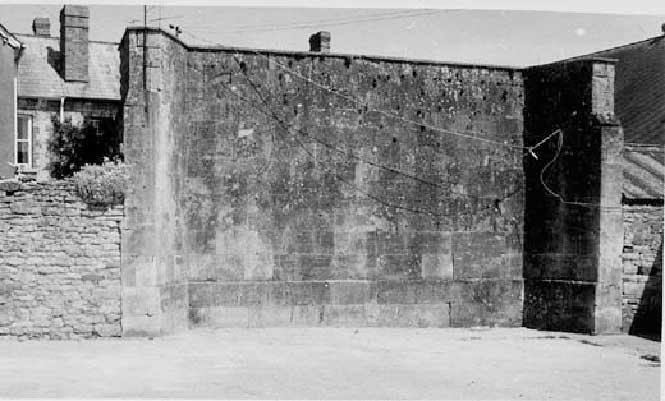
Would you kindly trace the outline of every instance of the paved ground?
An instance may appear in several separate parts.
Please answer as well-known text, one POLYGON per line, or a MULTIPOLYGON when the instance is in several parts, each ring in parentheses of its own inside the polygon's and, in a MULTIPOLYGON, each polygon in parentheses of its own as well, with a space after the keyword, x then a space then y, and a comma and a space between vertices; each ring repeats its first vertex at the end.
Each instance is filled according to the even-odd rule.
POLYGON ((151 340, 126 339, 89 341, 0 341, 0 397, 67 397, 88 398, 111 397, 134 398, 140 397, 294 399, 511 399, 658 400, 660 364, 649 359, 659 358, 660 343, 629 336, 603 336, 595 337, 519 329, 443 329, 311 328, 307 329, 233 329, 202 331, 151 340))

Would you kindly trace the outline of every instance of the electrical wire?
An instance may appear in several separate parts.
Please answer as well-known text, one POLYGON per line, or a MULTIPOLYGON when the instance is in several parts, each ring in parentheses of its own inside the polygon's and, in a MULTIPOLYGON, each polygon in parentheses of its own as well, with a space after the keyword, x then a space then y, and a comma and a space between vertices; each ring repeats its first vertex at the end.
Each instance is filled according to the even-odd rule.
POLYGON ((558 199, 562 203, 566 205, 586 207, 589 208, 596 208, 611 211, 621 211, 624 209, 620 206, 616 207, 608 206, 604 206, 598 203, 571 201, 564 199, 562 195, 552 190, 547 184, 543 176, 554 162, 558 160, 564 141, 564 135, 562 130, 557 130, 552 134, 556 133, 560 136, 557 142, 557 148, 552 159, 548 161, 540 172, 539 177, 542 186, 549 195, 558 199))
POLYGON ((402 11, 394 13, 388 13, 356 18, 343 18, 313 21, 308 22, 280 25, 269 24, 241 26, 236 29, 224 31, 215 31, 207 29, 194 28, 188 29, 188 31, 213 33, 220 34, 246 33, 251 32, 268 32, 284 30, 300 29, 316 27, 326 27, 346 25, 367 22, 379 21, 439 14, 449 10, 431 10, 423 11, 419 10, 406 12, 402 11))
MULTIPOLYGON (((272 23, 264 24, 257 24, 237 25, 230 27, 233 30, 249 30, 265 28, 280 28, 284 27, 287 28, 292 26, 308 24, 323 24, 330 23, 351 21, 359 19, 374 18, 379 18, 389 16, 395 16, 414 13, 412 12, 422 12, 422 10, 398 10, 400 11, 377 14, 359 15, 361 16, 331 18, 289 23, 285 24, 276 24, 272 23)), ((200 28, 195 31, 202 31, 220 33, 224 31, 213 31, 208 29, 200 28)))
MULTIPOLYGON (((595 203, 585 202, 567 201, 559 194, 553 191, 545 182, 543 175, 558 158, 563 144, 563 131, 558 129, 543 138, 533 146, 519 146, 496 141, 486 138, 478 137, 480 133, 472 132, 463 133, 444 129, 420 122, 408 119, 399 115, 379 109, 370 109, 366 103, 360 99, 342 94, 332 88, 319 83, 274 60, 271 60, 282 69, 289 72, 298 78, 328 92, 344 99, 361 105, 367 109, 389 117, 395 118, 407 123, 423 126, 433 131, 445 134, 458 136, 470 139, 482 141, 525 151, 537 160, 538 158, 535 151, 555 136, 559 136, 558 146, 554 157, 544 166, 539 175, 540 181, 547 193, 556 198, 563 204, 593 208, 599 208, 605 210, 623 210, 619 207, 604 206, 595 203)), ((379 165, 374 166, 391 170, 395 173, 404 175, 405 173, 398 170, 379 165)), ((364 160, 356 156, 351 153, 355 159, 371 164, 374 162, 364 160)), ((259 56, 268 57, 257 50, 252 52, 259 56)), ((235 61, 241 67, 240 61, 238 59, 238 54, 233 56, 235 61)), ((210 43, 221 46, 221 44, 205 40, 210 43)), ((348 153, 336 148, 337 152, 348 153)), ((240 68, 243 73, 248 78, 243 68, 240 68)), ((427 181, 415 176, 420 181, 427 181)), ((325 146, 330 145, 317 141, 325 146)), ((189 33, 189 35, 196 37, 196 35, 189 33)), ((434 182, 428 184, 437 185, 434 182)), ((467 197, 472 195, 463 194, 467 197)))
MULTIPOLYGON (((396 174, 401 175, 418 182, 428 185, 441 188, 450 193, 478 199, 490 199, 471 194, 454 191, 450 185, 444 185, 427 180, 409 173, 368 160, 356 155, 350 150, 343 150, 301 129, 293 128, 291 125, 290 129, 312 139, 318 143, 336 152, 354 159, 358 161, 390 172, 396 174)), ((246 80, 253 86, 255 91, 258 93, 258 89, 251 79, 242 67, 242 65, 238 64, 241 72, 245 75, 246 80)), ((271 109, 269 113, 262 109, 257 110, 272 117, 276 116, 276 112, 271 109)), ((519 189, 499 200, 503 201, 511 197, 520 190, 519 189)), ((269 102, 264 101, 264 106, 270 109, 269 102)), ((283 119, 279 118, 281 123, 285 123, 283 119)), ((237 56, 233 58, 239 63, 237 56)), ((255 108, 257 106, 251 105, 255 108)))
MULTIPOLYGON (((323 168, 335 178, 336 180, 341 182, 371 199, 387 207, 406 211, 418 214, 425 214, 429 216, 440 217, 445 217, 445 215, 436 213, 422 209, 418 209, 392 203, 361 189, 356 185, 351 183, 340 175, 323 164, 322 163, 323 168)), ((293 138, 297 143, 298 145, 311 159, 316 160, 316 156, 306 148, 303 142, 295 136, 293 138)), ((281 127, 287 131, 291 129, 282 120, 275 117, 276 120, 281 127)), ((286 140, 286 138, 282 138, 281 139, 286 140)), ((247 103, 251 103, 251 101, 247 103)))
MULTIPOLYGON (((356 185, 351 183, 342 177, 335 171, 331 170, 324 165, 324 169, 333 175, 336 180, 340 181, 371 199, 387 207, 398 209, 414 213, 437 217, 449 217, 449 215, 434 212, 422 209, 419 209, 392 203, 361 189, 356 185)), ((290 131, 295 129, 278 116, 273 110, 267 111, 256 107, 252 102, 236 93, 231 91, 235 95, 251 105, 258 111, 269 114, 285 131, 290 131)), ((269 104, 259 90, 256 85, 248 76, 246 72, 241 68, 241 71, 245 74, 246 80, 254 92, 264 105, 269 110, 269 104)), ((295 135, 292 139, 296 141, 301 149, 311 158, 316 160, 316 157, 307 149, 299 138, 295 135)), ((234 57, 240 68, 241 66, 240 61, 234 55, 234 57)), ((512 196, 519 191, 515 191, 508 196, 512 196)))
MULTIPOLYGON (((556 131, 551 133, 535 145, 531 146, 525 146, 509 144, 482 137, 483 133, 468 131, 464 133, 445 129, 428 124, 421 121, 415 121, 404 117, 398 114, 375 108, 370 108, 364 100, 355 97, 344 95, 332 88, 319 83, 310 78, 306 77, 294 70, 273 59, 272 61, 283 70, 293 74, 294 76, 334 95, 362 106, 369 111, 375 112, 388 117, 400 120, 406 123, 424 127, 432 131, 448 135, 452 135, 485 142, 500 146, 523 150, 527 151, 530 155, 535 155, 534 151, 555 135, 556 131)), ((253 50, 252 52, 258 56, 267 58, 269 57, 257 50, 253 50)), ((222 46, 221 44, 206 40, 205 41, 215 45, 222 46)), ((204 40, 196 35, 188 33, 190 36, 204 40)))

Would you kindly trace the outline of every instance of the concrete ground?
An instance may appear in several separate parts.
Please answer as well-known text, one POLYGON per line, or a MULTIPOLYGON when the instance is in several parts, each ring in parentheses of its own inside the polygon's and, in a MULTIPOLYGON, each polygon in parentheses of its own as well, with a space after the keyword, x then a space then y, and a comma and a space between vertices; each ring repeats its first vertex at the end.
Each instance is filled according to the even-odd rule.
POLYGON ((589 336, 537 331, 526 329, 446 329, 318 328, 296 329, 244 329, 200 330, 181 335, 153 339, 128 339, 73 341, 0 341, 0 398, 40 397, 94 398, 105 397, 138 398, 325 399, 493 399, 638 400, 657 400, 659 396, 660 362, 660 343, 630 336, 589 336))

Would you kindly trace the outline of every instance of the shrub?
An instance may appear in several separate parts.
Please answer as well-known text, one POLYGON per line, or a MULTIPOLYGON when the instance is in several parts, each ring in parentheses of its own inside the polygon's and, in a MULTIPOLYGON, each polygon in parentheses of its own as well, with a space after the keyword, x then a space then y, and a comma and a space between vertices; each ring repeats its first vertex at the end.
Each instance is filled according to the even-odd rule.
POLYGON ((111 206, 123 203, 128 180, 128 176, 126 167, 124 163, 117 161, 114 162, 106 161, 100 165, 93 165, 87 164, 74 174, 74 181, 77 193, 88 203, 99 206, 111 206))
POLYGON ((52 157, 51 172, 52 177, 60 179, 70 177, 87 164, 102 164, 105 159, 110 158, 114 159, 122 158, 119 148, 119 135, 113 119, 107 118, 100 121, 97 129, 88 121, 80 125, 74 125, 70 119, 60 123, 58 119, 53 119, 54 132, 49 145, 52 157))

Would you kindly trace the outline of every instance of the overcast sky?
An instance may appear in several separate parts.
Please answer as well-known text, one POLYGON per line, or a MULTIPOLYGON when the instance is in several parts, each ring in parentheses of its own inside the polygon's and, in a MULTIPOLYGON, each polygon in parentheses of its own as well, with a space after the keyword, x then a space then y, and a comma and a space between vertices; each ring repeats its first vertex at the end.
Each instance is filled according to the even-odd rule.
MULTIPOLYGON (((169 30, 169 24, 179 25, 182 30, 181 38, 187 42, 198 44, 218 43, 223 45, 291 50, 308 50, 308 36, 319 29, 332 32, 332 52, 395 56, 423 59, 520 66, 544 63, 661 35, 661 24, 665 22, 665 15, 635 15, 570 13, 535 11, 396 9, 336 9, 273 7, 214 7, 165 6, 153 4, 148 11, 148 24, 169 30)), ((110 6, 90 6, 90 40, 119 41, 126 26, 143 24, 143 7, 138 5, 110 6)), ((0 4, 0 22, 12 32, 30 33, 33 17, 50 17, 52 35, 59 36, 59 5, 16 5, 0 4)))

